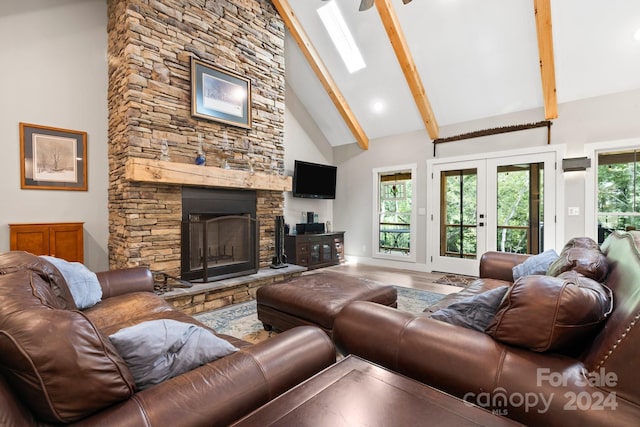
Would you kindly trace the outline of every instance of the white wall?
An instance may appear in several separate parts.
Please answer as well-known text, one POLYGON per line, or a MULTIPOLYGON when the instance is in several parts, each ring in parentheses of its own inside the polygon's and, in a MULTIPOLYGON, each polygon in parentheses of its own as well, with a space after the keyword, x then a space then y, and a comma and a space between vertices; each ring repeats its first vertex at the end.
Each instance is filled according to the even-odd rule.
MULTIPOLYGON (((108 269, 108 188, 107 33, 106 0, 15 0, 0 2, 0 39, 4 41, 0 47, 0 146, 2 154, 0 160, 0 253, 9 249, 9 223, 85 221, 85 263, 94 270, 108 269), (20 190, 19 122, 85 131, 88 135, 88 191, 20 190)), ((372 140, 368 151, 363 151, 353 144, 332 149, 291 90, 287 87, 285 121, 285 169, 292 175, 295 159, 338 165, 338 185, 336 201, 297 199, 285 194, 285 221, 292 225, 301 221, 301 211, 318 212, 321 221, 332 221, 334 230, 346 230, 345 245, 347 255, 371 256, 371 172, 372 168, 411 163, 418 163, 418 207, 426 207, 426 160, 434 157, 431 141, 425 131, 372 140)), ((552 127, 552 144, 567 144, 567 156, 581 156, 584 143, 610 141, 640 136, 640 90, 559 105, 559 116, 552 127)), ((546 128, 443 144, 437 147, 437 157, 453 156, 528 147, 546 143, 546 128)), ((564 173, 565 206, 578 206, 582 215, 568 219, 565 212, 560 212, 565 238, 584 234, 584 173, 564 173)), ((540 109, 441 128, 441 137, 480 129, 539 121, 544 114, 540 109)), ((425 263, 426 218, 418 215, 417 263, 425 263)))
MULTIPOLYGON (((361 150, 354 144, 334 147, 334 161, 338 168, 338 195, 334 205, 334 228, 348 230, 348 236, 345 240, 345 249, 347 256, 370 258, 372 254, 371 247, 372 220, 371 211, 373 207, 371 184, 372 169, 376 168, 418 162, 418 185, 417 204, 418 208, 426 207, 426 160, 434 158, 433 145, 425 130, 420 130, 412 133, 382 138, 370 141, 369 150, 361 150)), ((583 156, 584 143, 616 140, 640 136, 640 90, 628 92, 568 103, 559 105, 559 118, 553 121, 551 129, 551 144, 565 144, 567 158, 583 156)), ((481 159, 484 153, 539 146, 547 143, 547 128, 541 128, 437 145, 436 158, 466 155, 476 155, 481 159)), ((559 230, 563 230, 564 240, 576 236, 587 235, 584 224, 585 172, 562 173, 560 185, 564 186, 564 208, 558 214, 559 230), (580 207, 580 216, 566 216, 566 207, 580 207)), ((544 117, 541 108, 452 126, 441 126, 440 137, 446 137, 472 131, 502 126, 538 122, 544 117)), ((419 215, 417 225, 418 234, 416 265, 398 262, 394 266, 401 268, 424 269, 426 260, 426 217, 419 215)))
MULTIPOLYGON (((286 174, 293 175, 294 165, 295 160, 299 160, 324 164, 333 164, 332 149, 317 127, 292 90, 287 85, 285 97, 286 101, 284 134, 285 154, 284 158, 286 174)), ((302 212, 312 211, 318 214, 320 222, 333 221, 334 200, 323 200, 295 198, 289 192, 285 194, 285 222, 294 228, 296 223, 306 222, 302 217, 302 212)), ((338 229, 333 227, 334 231, 338 229)))
POLYGON ((0 7, 0 59, 0 144, 2 155, 0 159, 0 192, 2 200, 0 210, 0 253, 9 250, 9 223, 48 222, 85 222, 85 264, 95 271, 108 269, 107 245, 108 233, 107 189, 108 183, 107 138, 107 21, 106 0, 31 0, 27 1, 4 1, 0 7), (20 185, 20 159, 19 126, 20 122, 88 132, 88 191, 21 190, 20 185))

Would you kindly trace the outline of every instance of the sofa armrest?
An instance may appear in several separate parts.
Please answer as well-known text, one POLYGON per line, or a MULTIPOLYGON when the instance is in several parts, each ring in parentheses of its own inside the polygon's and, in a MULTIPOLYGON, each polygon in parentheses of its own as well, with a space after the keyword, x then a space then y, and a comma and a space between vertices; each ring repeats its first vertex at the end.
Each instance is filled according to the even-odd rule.
POLYGON ((155 426, 226 426, 244 416, 327 367, 335 362, 335 348, 325 333, 320 328, 303 326, 286 331, 265 341, 243 349, 233 354, 156 385, 135 394, 133 398, 84 420, 77 426, 102 425, 117 425, 121 427, 155 426))
POLYGON ((130 268, 118 269, 96 273, 98 279, 102 288, 103 295, 103 299, 133 292, 138 292, 143 291, 150 292, 154 292, 154 280, 150 270, 145 267, 132 267, 130 268))
POLYGON ((488 251, 483 254, 480 259, 479 276, 481 278, 489 278, 512 282, 514 281, 512 271, 513 267, 523 262, 530 257, 530 255, 524 254, 518 254, 493 251, 488 251))

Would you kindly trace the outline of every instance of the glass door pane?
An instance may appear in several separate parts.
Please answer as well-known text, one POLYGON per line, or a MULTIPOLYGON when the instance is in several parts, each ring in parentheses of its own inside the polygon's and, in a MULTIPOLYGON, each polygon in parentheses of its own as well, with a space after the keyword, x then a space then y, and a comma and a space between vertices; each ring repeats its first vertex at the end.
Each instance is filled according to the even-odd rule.
POLYGON ((441 223, 441 230, 444 230, 444 239, 441 239, 440 256, 476 259, 477 249, 477 169, 472 169, 450 170, 441 172, 441 211, 440 215, 441 223))
POLYGON ((538 254, 544 246, 543 238, 544 234, 543 226, 544 210, 543 196, 544 174, 544 163, 531 163, 529 164, 505 165, 497 166, 497 202, 496 216, 497 220, 496 235, 496 247, 499 252, 538 254))
POLYGON ((310 248, 310 259, 311 263, 319 263, 321 259, 321 246, 319 242, 312 242, 310 248))

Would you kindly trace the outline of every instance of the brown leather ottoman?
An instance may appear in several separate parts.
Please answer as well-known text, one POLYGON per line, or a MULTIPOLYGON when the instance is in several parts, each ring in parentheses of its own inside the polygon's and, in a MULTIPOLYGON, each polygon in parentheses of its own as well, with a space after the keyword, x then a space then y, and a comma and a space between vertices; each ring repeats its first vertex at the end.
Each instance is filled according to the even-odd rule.
POLYGON ((368 301, 392 307, 397 307, 397 292, 394 286, 379 283, 368 279, 328 271, 305 275, 284 282, 262 286, 257 291, 256 297, 258 318, 263 324, 266 330, 276 329, 282 331, 301 325, 317 325, 330 335, 332 330, 335 317, 346 304, 352 301, 368 301))

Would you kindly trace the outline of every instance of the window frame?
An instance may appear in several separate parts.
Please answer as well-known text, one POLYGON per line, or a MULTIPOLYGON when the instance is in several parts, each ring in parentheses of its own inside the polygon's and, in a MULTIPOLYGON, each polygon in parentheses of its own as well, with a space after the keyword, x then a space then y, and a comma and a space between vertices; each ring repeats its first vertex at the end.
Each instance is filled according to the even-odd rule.
POLYGON ((377 168, 372 169, 372 194, 373 198, 372 243, 372 258, 416 263, 417 221, 417 197, 418 191, 417 168, 417 164, 412 164, 408 164, 377 168), (409 253, 407 254, 381 252, 379 249, 380 201, 381 197, 380 190, 380 176, 396 173, 402 173, 411 172, 411 185, 412 189, 410 219, 409 253))
POLYGON ((585 236, 593 238, 596 242, 598 238, 597 218, 598 210, 597 198, 598 184, 598 155, 602 153, 610 153, 632 149, 640 149, 640 138, 628 139, 609 141, 587 144, 584 147, 584 154, 591 159, 591 166, 586 170, 585 177, 585 236))

